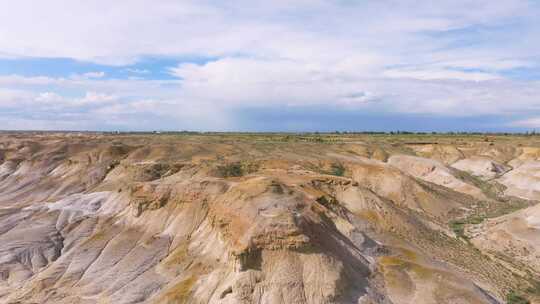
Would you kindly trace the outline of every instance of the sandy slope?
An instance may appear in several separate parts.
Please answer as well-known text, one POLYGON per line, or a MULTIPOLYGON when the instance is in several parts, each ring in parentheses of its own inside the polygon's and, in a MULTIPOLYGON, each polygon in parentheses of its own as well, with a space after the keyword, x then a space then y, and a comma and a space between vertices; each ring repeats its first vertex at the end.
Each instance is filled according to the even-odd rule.
POLYGON ((472 235, 474 235, 473 242, 479 247, 491 252, 499 252, 516 259, 529 266, 540 275, 540 204, 535 206, 512 213, 508 215, 491 220, 480 226, 474 229, 472 235))
POLYGON ((521 163, 515 168, 497 180, 508 188, 506 194, 529 199, 540 200, 540 161, 526 161, 521 163))
POLYGON ((394 155, 388 159, 388 163, 405 172, 417 178, 449 188, 462 193, 468 194, 480 199, 484 199, 485 197, 483 193, 480 189, 461 180, 455 177, 449 168, 443 164, 435 160, 420 157, 404 155, 394 155))
MULTIPOLYGON (((487 259, 473 247, 456 238, 448 226, 449 219, 475 207, 477 199, 485 199, 479 189, 454 175, 454 171, 438 161, 396 153, 400 148, 360 144, 358 149, 350 149, 356 144, 277 143, 190 137, 184 138, 86 135, 80 136, 62 135, 3 135, 0 140, 2 160, 0 173, 0 303, 498 303, 510 287, 525 283, 527 278, 513 277, 511 269, 494 260, 487 259)), ((531 248, 538 245, 539 208, 533 207, 511 215, 514 219, 491 224, 475 240, 481 249, 501 240, 492 238, 492 230, 502 225, 512 235, 504 240, 526 240, 531 248)), ((520 259, 536 264, 539 259, 530 255, 520 259)))
POLYGON ((486 180, 492 179, 498 177, 511 170, 511 167, 500 163, 488 157, 482 156, 469 157, 471 158, 462 159, 450 165, 454 168, 471 173, 472 174, 486 180))

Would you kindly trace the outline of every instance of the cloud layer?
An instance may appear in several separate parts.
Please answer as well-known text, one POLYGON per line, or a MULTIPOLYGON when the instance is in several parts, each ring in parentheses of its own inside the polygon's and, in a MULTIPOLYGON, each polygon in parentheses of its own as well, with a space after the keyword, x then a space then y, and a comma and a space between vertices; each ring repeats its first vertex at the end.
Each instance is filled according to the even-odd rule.
MULTIPOLYGON (((0 123, 8 128, 44 129, 167 129, 232 130, 287 130, 348 128, 330 121, 318 122, 314 109, 338 113, 359 113, 395 119, 417 115, 419 120, 426 116, 460 120, 490 116, 493 120, 469 125, 465 129, 522 129, 540 127, 540 35, 540 5, 532 1, 511 0, 491 1, 350 1, 346 0, 326 1, 171 1, 37 1, 20 0, 0 12, 0 101, 0 123), (254 112, 275 115, 284 112, 300 113, 304 108, 306 124, 281 125, 277 120, 269 120, 267 125, 245 123, 254 112), (75 63, 60 72, 51 64, 37 74, 30 68, 14 68, 15 63, 30 58, 42 64, 60 59, 83 63, 96 69, 81 71, 75 63), (166 64, 143 64, 150 58, 165 58, 166 64)), ((380 128, 376 125, 361 125, 350 123, 350 128, 380 128)), ((419 129, 420 124, 408 123, 408 129, 419 129)))

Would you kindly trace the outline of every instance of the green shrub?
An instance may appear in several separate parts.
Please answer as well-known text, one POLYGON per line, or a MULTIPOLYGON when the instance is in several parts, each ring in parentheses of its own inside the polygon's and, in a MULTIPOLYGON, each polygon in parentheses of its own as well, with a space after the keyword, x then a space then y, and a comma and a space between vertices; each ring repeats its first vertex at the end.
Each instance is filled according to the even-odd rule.
POLYGON ((465 219, 457 220, 453 220, 449 222, 449 226, 456 235, 457 237, 462 238, 466 240, 468 240, 468 238, 465 234, 465 225, 470 224, 479 224, 483 222, 484 218, 480 216, 476 216, 465 219))
POLYGON ((340 176, 344 176, 345 171, 345 167, 340 163, 335 163, 333 164, 332 164, 330 172, 331 175, 340 176))
POLYGON ((478 217, 473 217, 469 219, 468 219, 467 223, 470 224, 479 224, 483 222, 484 220, 484 218, 477 216, 478 217))
POLYGON ((244 175, 244 171, 242 166, 240 163, 236 162, 235 163, 231 163, 219 166, 218 167, 217 169, 220 176, 225 177, 239 177, 244 175))
POLYGON ((466 239, 467 238, 464 233, 464 225, 467 224, 463 221, 459 220, 454 220, 449 223, 449 225, 453 232, 460 238, 466 239))
POLYGON ((217 167, 217 174, 221 177, 227 178, 228 177, 238 177, 246 175, 255 172, 259 169, 259 164, 247 161, 242 161, 240 162, 233 162, 224 164, 217 167))
POLYGON ((531 294, 540 295, 540 281, 539 281, 534 280, 530 282, 531 284, 531 286, 526 289, 527 292, 531 294))
POLYGON ((506 300, 507 304, 530 304, 530 301, 513 291, 512 291, 506 296, 506 300))

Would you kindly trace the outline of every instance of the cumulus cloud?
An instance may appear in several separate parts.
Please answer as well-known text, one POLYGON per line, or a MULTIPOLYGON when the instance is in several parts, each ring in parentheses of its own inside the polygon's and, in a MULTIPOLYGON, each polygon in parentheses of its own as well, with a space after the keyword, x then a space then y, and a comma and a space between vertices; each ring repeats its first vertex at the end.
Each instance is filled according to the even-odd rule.
POLYGON ((231 130, 234 128, 226 109, 209 101, 190 99, 188 95, 179 94, 179 81, 140 81, 113 79, 98 79, 49 78, 37 77, 5 76, 0 78, 0 121, 13 120, 13 123, 3 124, 4 128, 21 125, 26 125, 25 129, 54 129, 54 127, 41 128, 48 121, 54 126, 62 129, 83 130, 106 130, 117 129, 128 130, 173 129, 231 130), (1 89, 6 84, 20 89, 1 89), (34 120, 38 121, 35 125, 28 123, 34 120))
MULTIPOLYGON (((511 22, 534 19, 535 6, 532 2, 521 0, 500 0, 495 6, 492 1, 438 1, 436 5, 422 1, 364 1, 360 2, 316 1, 265 2, 231 1, 226 4, 210 1, 182 1, 166 0, 150 5, 145 0, 94 1, 86 3, 58 0, 43 2, 21 0, 9 5, 11 9, 0 12, 0 44, 4 53, 14 56, 65 57, 119 65, 130 63, 147 54, 168 55, 229 56, 235 54, 248 54, 284 58, 316 58, 321 59, 347 56, 365 50, 401 61, 419 60, 418 51, 434 51, 461 38, 446 35, 434 40, 436 34, 478 26, 485 26, 486 35, 491 34, 489 27, 504 25, 511 22), (326 18, 324 24, 320 22, 322 15, 326 18), (409 56, 411 51, 416 52, 415 56, 409 56)), ((522 42, 513 48, 511 43, 502 47, 489 57, 504 56, 522 48, 522 42)), ((521 35, 533 35, 535 30, 531 27, 521 28, 521 35)))
POLYGON ((37 103, 46 104, 54 104, 52 105, 63 103, 65 102, 65 98, 53 92, 42 92, 44 93, 39 93, 34 99, 37 103))
POLYGON ((32 94, 24 90, 15 89, 7 88, 0 88, 0 108, 9 108, 17 106, 23 106, 26 102, 26 100, 32 97, 32 94))
POLYGON ((19 115, 37 117, 41 124, 48 108, 53 108, 67 120, 93 121, 95 126, 104 121, 121 121, 125 127, 156 126, 168 121, 170 128, 235 129, 235 114, 242 108, 315 107, 375 113, 434 115, 462 117, 474 115, 501 115, 519 118, 514 126, 527 126, 519 122, 524 115, 540 113, 540 83, 524 74, 517 80, 508 75, 520 69, 540 69, 540 17, 540 6, 531 0, 476 1, 457 0, 431 1, 240 1, 185 1, 165 0, 152 3, 142 0, 95 1, 87 2, 54 0, 40 1, 21 0, 10 4, 10 9, 0 11, 0 58, 63 58, 109 66, 118 66, 128 77, 117 79, 107 69, 61 77, 48 75, 36 76, 0 75, 0 107, 14 109, 19 105, 33 104, 31 116, 19 106, 19 115), (165 72, 175 79, 153 80, 154 69, 135 67, 146 56, 178 59, 165 72))
POLYGON ((88 78, 101 78, 105 76, 105 72, 101 72, 103 71, 99 72, 88 72, 83 74, 82 76, 88 78))

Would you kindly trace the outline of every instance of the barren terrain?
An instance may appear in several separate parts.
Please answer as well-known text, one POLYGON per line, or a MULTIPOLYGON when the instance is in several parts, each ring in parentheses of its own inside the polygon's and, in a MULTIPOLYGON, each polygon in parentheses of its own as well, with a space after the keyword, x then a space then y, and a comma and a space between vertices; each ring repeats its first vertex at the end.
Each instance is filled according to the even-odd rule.
POLYGON ((0 303, 320 303, 540 303, 540 136, 433 135, 157 134, 45 133, 11 133, 0 133, 0 303))

